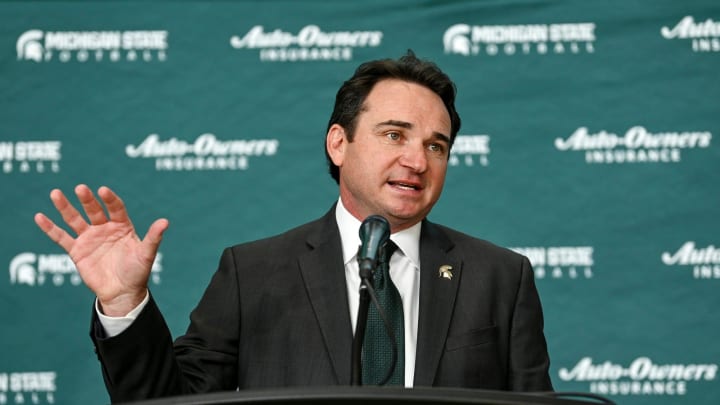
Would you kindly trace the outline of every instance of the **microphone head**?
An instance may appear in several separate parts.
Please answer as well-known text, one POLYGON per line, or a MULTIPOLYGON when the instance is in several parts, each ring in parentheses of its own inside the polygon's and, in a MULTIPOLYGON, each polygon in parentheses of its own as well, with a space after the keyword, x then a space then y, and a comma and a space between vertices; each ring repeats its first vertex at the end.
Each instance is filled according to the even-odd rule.
POLYGON ((370 215, 362 223, 359 230, 361 245, 358 254, 358 260, 368 260, 372 263, 376 263, 378 259, 378 252, 381 246, 383 246, 390 236, 390 226, 388 221, 383 217, 379 215, 370 215))

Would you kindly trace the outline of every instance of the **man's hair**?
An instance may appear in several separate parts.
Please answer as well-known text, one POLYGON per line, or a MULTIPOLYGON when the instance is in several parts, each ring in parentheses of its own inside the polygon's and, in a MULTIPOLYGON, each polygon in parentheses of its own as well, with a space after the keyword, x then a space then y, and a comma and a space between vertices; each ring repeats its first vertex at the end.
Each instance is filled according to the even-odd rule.
MULTIPOLYGON (((344 128, 348 141, 353 141, 358 116, 369 93, 378 82, 388 79, 395 79, 415 83, 425 87, 437 94, 442 100, 449 114, 451 124, 450 145, 451 147, 460 128, 461 121, 454 104, 456 93, 456 86, 451 80, 435 63, 417 58, 412 51, 408 50, 406 54, 397 60, 391 59, 384 59, 371 61, 361 64, 350 79, 344 82, 337 93, 334 108, 328 124, 327 131, 334 124, 338 124, 344 128)), ((326 147, 325 152, 329 167, 329 172, 335 181, 339 183, 339 168, 332 162, 326 147)))

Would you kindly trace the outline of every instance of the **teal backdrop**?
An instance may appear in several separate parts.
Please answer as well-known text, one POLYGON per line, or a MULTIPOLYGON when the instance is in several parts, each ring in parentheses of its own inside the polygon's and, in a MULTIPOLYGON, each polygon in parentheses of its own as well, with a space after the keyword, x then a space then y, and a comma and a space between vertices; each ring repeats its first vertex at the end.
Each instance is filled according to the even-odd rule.
POLYGON ((33 214, 44 211, 60 222, 47 195, 56 186, 70 194, 77 183, 110 186, 122 196, 141 236, 156 217, 167 217, 171 223, 152 274, 151 288, 175 336, 182 333, 224 247, 273 235, 322 215, 337 198, 337 187, 326 172, 323 141, 336 90, 361 61, 402 55, 409 48, 443 68, 456 82, 463 125, 451 158, 444 194, 429 218, 523 253, 532 261, 545 312, 553 382, 557 390, 598 393, 624 404, 717 404, 720 397, 720 290, 720 77, 720 3, 715 0, 612 0, 364 1, 0 1, 0 268, 0 405, 105 403, 109 401, 88 333, 93 296, 78 278, 71 261, 34 225, 33 214))

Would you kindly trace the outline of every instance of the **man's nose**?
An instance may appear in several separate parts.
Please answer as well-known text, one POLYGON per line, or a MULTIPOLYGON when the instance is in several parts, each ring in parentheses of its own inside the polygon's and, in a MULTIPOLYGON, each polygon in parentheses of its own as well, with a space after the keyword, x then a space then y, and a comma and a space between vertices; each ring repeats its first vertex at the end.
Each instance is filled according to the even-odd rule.
POLYGON ((427 159, 426 149, 424 145, 419 145, 409 144, 404 147, 401 155, 399 161, 400 164, 411 169, 417 173, 422 173, 426 171, 428 162, 427 159))

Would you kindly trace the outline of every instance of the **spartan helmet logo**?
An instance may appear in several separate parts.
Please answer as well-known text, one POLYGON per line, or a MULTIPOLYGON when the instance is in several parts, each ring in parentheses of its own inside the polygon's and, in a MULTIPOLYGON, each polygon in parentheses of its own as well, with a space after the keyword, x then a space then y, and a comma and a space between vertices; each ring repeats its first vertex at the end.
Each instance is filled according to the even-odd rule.
POLYGON ((29 30, 22 34, 18 39, 16 44, 17 56, 17 60, 33 60, 36 62, 41 62, 42 60, 44 50, 41 41, 43 37, 43 31, 37 30, 29 30))
POLYGON ((465 24, 457 24, 447 29, 443 37, 444 53, 455 53, 467 56, 471 54, 471 42, 468 36, 470 34, 471 30, 470 26, 465 24))
POLYGON ((11 284, 26 284, 32 286, 36 285, 37 276, 37 272, 34 266, 37 258, 35 254, 26 252, 17 255, 10 263, 9 269, 10 275, 10 280, 11 284))

